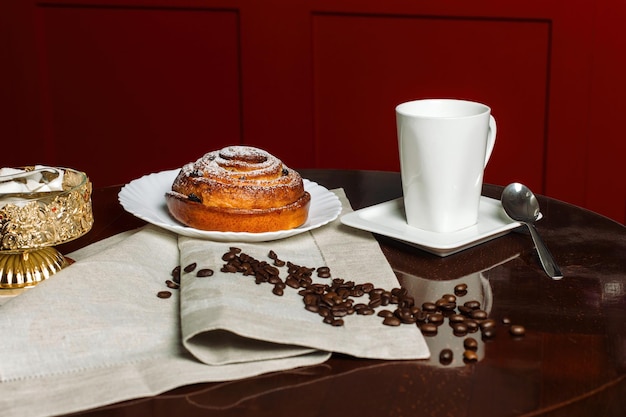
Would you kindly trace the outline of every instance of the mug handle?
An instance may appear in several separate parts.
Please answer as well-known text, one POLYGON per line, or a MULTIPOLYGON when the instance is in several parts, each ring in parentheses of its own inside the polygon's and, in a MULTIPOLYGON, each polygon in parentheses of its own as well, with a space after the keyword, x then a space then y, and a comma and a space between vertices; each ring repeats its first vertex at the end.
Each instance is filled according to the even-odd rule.
POLYGON ((485 160, 484 166, 485 168, 489 160, 495 144, 496 135, 497 131, 497 127, 496 122, 494 117, 490 115, 489 124, 489 129, 487 141, 485 160))

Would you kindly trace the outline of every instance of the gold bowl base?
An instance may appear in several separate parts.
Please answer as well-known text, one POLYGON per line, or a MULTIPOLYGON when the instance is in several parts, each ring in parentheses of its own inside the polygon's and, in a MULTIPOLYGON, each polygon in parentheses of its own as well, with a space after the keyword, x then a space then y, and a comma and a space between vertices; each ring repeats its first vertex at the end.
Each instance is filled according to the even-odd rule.
POLYGON ((48 278, 69 264, 66 258, 57 250, 53 247, 45 247, 37 249, 30 249, 19 251, 0 252, 0 289, 15 289, 31 287, 48 278))

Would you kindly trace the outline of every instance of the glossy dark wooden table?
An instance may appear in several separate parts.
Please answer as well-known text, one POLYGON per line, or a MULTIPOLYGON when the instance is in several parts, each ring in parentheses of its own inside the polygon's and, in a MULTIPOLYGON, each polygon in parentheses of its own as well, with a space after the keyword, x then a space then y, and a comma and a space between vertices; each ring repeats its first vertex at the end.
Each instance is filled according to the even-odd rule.
MULTIPOLYGON (((427 361, 390 361, 364 360, 336 355, 322 365, 261 376, 239 381, 188 386, 155 397, 131 401, 81 413, 86 416, 277 416, 281 415, 314 416, 356 415, 379 416, 626 416, 626 227, 584 209, 539 196, 544 217, 537 226, 566 277, 559 281, 550 280, 541 270, 529 234, 517 231, 446 258, 441 258, 381 236, 376 236, 403 286, 438 293, 449 292, 454 284, 468 280, 470 287, 478 277, 489 284, 491 305, 490 316, 498 322, 496 335, 479 343, 480 361, 468 364, 462 362, 444 366, 437 359, 442 346, 459 346, 463 339, 443 332, 427 338, 433 357, 427 361), (524 326, 527 334, 520 338, 511 337, 502 321, 505 317, 524 326)), ((384 172, 307 170, 302 175, 329 188, 344 188, 355 210, 401 196, 400 174, 384 172)), ((124 212, 117 202, 118 187, 94 190, 93 201, 96 221, 93 230, 86 236, 61 248, 67 252, 121 231, 140 226, 144 223, 124 212)), ((482 194, 498 198, 502 187, 486 185, 482 194)))

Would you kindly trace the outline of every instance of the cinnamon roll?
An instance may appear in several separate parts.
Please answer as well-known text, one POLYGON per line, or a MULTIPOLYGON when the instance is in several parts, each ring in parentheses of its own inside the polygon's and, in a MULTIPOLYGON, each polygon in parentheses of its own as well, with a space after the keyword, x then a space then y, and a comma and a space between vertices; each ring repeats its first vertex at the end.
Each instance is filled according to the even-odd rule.
POLYGON ((196 161, 183 166, 172 185, 172 190, 166 193, 166 200, 168 209, 172 216, 185 225, 201 230, 243 232, 265 232, 292 229, 304 224, 307 219, 311 196, 304 189, 302 178, 297 172, 284 165, 281 160, 261 149, 244 146, 230 146, 217 151, 209 152, 196 161))

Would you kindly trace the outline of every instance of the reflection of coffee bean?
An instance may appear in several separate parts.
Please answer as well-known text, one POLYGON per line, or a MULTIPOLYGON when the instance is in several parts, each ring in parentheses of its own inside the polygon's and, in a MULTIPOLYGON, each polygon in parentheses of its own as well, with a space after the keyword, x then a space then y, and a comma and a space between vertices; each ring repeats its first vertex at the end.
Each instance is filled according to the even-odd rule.
POLYGON ((524 326, 518 325, 511 325, 509 329, 509 332, 514 336, 522 336, 525 334, 525 330, 524 326))
POLYGON ((465 361, 469 363, 474 362, 475 362, 478 360, 478 356, 476 352, 472 350, 465 350, 463 356, 465 361))

